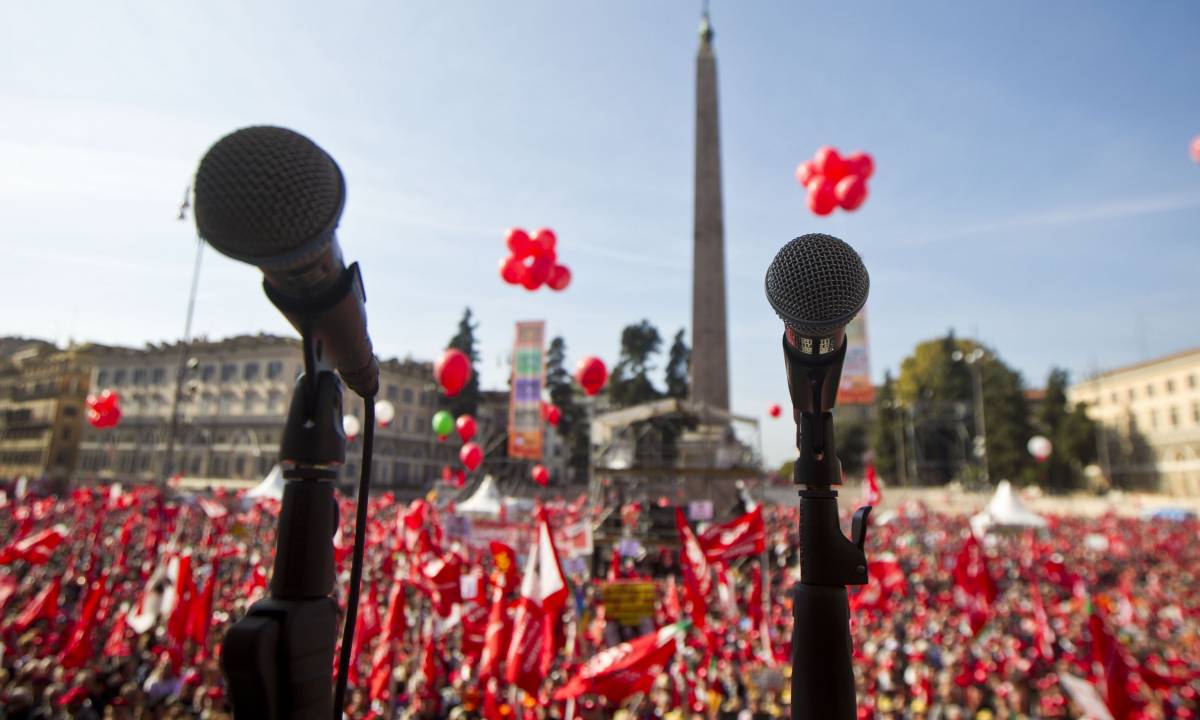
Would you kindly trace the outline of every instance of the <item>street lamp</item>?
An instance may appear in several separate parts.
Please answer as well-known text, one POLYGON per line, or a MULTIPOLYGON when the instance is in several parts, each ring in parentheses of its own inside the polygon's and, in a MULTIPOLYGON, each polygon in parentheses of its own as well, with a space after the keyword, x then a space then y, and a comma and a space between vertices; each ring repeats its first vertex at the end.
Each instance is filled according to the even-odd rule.
POLYGON ((952 359, 956 362, 965 362, 972 371, 972 385, 976 427, 976 436, 974 444, 974 451, 977 457, 982 461, 983 479, 985 483, 990 483, 987 450, 986 422, 983 401, 983 391, 980 366, 980 361, 986 357, 986 353, 980 346, 967 353, 957 350, 952 353, 952 359))

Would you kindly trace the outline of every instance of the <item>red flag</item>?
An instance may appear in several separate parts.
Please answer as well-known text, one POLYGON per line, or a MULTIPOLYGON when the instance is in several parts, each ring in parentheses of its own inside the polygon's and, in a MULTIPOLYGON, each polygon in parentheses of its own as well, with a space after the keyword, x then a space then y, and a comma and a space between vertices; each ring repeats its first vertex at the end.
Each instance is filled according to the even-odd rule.
POLYGON ((507 652, 505 679, 532 694, 536 694, 558 651, 557 630, 568 591, 544 509, 537 510, 537 531, 527 559, 516 612, 514 617, 512 639, 507 652))
POLYGON ((14 622, 13 629, 18 632, 23 632, 35 622, 41 619, 53 621, 58 614, 58 600, 61 587, 61 577, 55 577, 52 583, 31 599, 29 603, 18 616, 14 622))
POLYGON ((245 597, 252 602, 262 596, 265 592, 267 588, 267 581, 266 574, 262 567, 261 562, 254 565, 249 576, 241 589, 241 595, 245 597))
POLYGON ((754 628, 758 628, 762 626, 764 613, 763 602, 763 574, 761 568, 755 564, 751 572, 750 579, 750 585, 751 585, 748 602, 748 614, 754 628))
POLYGON ((685 583, 685 590, 692 607, 692 617, 697 627, 702 628, 706 626, 707 606, 707 598, 712 588, 712 581, 707 559, 694 533, 688 524, 681 508, 676 508, 676 523, 682 548, 681 561, 685 583))
POLYGON ((440 617, 449 617, 454 605, 461 601, 461 578, 462 564, 460 559, 452 553, 446 553, 445 555, 431 559, 422 568, 422 573, 427 580, 430 588, 435 610, 440 617))
POLYGON ((1091 650, 1092 660, 1101 665, 1106 689, 1106 704, 1115 720, 1129 720, 1134 717, 1135 706, 1127 688, 1131 674, 1131 666, 1122 647, 1109 631, 1099 608, 1093 605, 1089 620, 1089 628, 1091 636, 1091 650))
POLYGON ((359 677, 358 670, 360 656, 368 640, 378 634, 380 629, 380 621, 378 597, 376 584, 372 583, 369 588, 366 600, 359 606, 355 625, 354 642, 351 654, 351 661, 347 676, 350 684, 359 685, 359 677))
POLYGON ((987 621, 990 614, 991 606, 998 594, 998 589, 988 569, 986 555, 974 535, 970 534, 966 542, 958 555, 953 574, 956 598, 959 605, 967 611, 972 635, 977 635, 987 621))
POLYGON ((79 618, 70 633, 67 645, 60 657, 60 664, 67 669, 82 667, 93 655, 91 636, 98 619, 102 601, 106 595, 107 574, 92 583, 82 604, 79 618))
POLYGON ((461 621, 461 643, 460 648, 466 667, 474 667, 482 652, 486 641, 489 616, 489 609, 485 606, 473 603, 464 606, 461 621))
POLYGON ((1040 656, 1045 660, 1052 663, 1055 659, 1053 649, 1054 633, 1049 624, 1047 613, 1043 601, 1038 581, 1032 581, 1030 585, 1030 589, 1035 627, 1036 648, 1040 656))
POLYGON ((435 695, 438 688, 438 654, 434 633, 430 632, 426 638, 423 654, 421 670, 425 680, 424 690, 426 695, 435 695))
POLYGON ((865 505, 876 506, 882 501, 882 494, 879 486, 875 467, 873 463, 869 463, 866 468, 863 489, 862 503, 865 505))
POLYGON ((678 626, 672 625, 600 652, 587 662, 569 679, 565 685, 554 693, 554 700, 566 700, 587 693, 601 695, 613 702, 618 702, 634 694, 647 692, 675 655, 676 639, 680 633, 678 626))
POLYGON ((484 720, 505 720, 505 716, 502 712, 498 698, 498 681, 493 678, 487 682, 484 693, 483 712, 484 720))
POLYGON ((168 636, 174 640, 181 647, 187 638, 187 631, 188 623, 192 613, 192 605, 195 600, 195 590, 191 568, 191 556, 190 552, 185 552, 177 557, 177 563, 174 604, 170 611, 167 628, 168 636))
MULTIPOLYGON (((759 555, 764 552, 766 534, 761 504, 753 510, 725 523, 711 527, 700 536, 699 542, 708 561, 730 561, 741 557, 759 555)), ((681 508, 678 512, 682 514, 681 508)))
POLYGON ((501 576, 497 581, 505 589, 514 587, 517 579, 516 554, 514 550, 506 544, 496 541, 490 541, 490 548, 494 563, 501 576))
POLYGON ((667 621, 672 623, 678 621, 682 616, 682 609, 677 589, 677 586, 674 575, 670 575, 667 579, 666 596, 663 609, 667 621))
POLYGON ((191 639, 201 653, 206 653, 208 641, 208 634, 213 614, 214 606, 215 583, 218 572, 217 562, 215 560, 211 565, 211 571, 199 596, 192 605, 187 628, 187 637, 191 639))
POLYGON ((613 546, 610 558, 610 565, 607 578, 609 580, 616 580, 620 579, 621 561, 619 550, 616 546, 613 546))
POLYGON ((388 638, 382 638, 372 657, 368 686, 369 697, 372 702, 377 702, 385 699, 389 691, 392 678, 394 673, 392 643, 388 638))
POLYGON ((407 620, 405 612, 406 604, 406 597, 403 581, 398 578, 394 582, 388 601, 388 607, 384 630, 385 638, 389 640, 402 638, 407 628, 407 620))
POLYGON ((12 543, 0 551, 0 564, 10 564, 18 560, 23 560, 33 565, 39 565, 47 563, 55 550, 67 536, 67 528, 63 525, 56 525, 50 528, 27 536, 12 543))
POLYGON ((13 596, 15 595, 18 588, 17 579, 10 575, 0 576, 0 617, 13 596))
POLYGON ((482 679, 497 676, 500 660, 505 655, 510 643, 511 629, 508 613, 508 603, 505 597, 505 587, 498 585, 493 588, 493 594, 486 625, 478 675, 482 679))
POLYGON ((111 631, 102 649, 103 654, 108 657, 127 657, 133 654, 133 647, 126 637, 128 628, 127 621, 127 613, 119 613, 111 631))

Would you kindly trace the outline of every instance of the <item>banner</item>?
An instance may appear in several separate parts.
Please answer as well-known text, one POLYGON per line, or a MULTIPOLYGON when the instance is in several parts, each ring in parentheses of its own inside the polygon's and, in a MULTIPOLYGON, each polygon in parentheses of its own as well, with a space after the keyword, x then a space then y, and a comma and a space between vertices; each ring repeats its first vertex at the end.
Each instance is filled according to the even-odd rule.
POLYGON ((633 581, 621 580, 607 582, 602 585, 602 594, 606 618, 623 625, 636 626, 646 619, 653 617, 657 591, 654 581, 633 581))
POLYGON ((544 372, 544 321, 539 321, 517 322, 514 342, 512 388, 510 396, 508 446, 508 457, 541 461, 543 455, 543 422, 541 412, 541 400, 544 372))
POLYGON ((869 349, 866 320, 866 307, 845 327, 847 347, 838 394, 838 403, 844 405, 868 405, 874 402, 874 391, 870 375, 869 349))

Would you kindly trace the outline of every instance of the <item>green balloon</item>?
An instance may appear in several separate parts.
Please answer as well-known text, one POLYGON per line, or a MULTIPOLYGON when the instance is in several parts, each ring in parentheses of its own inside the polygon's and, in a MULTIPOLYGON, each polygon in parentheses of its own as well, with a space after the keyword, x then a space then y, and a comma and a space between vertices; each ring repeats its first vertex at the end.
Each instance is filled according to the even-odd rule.
POLYGON ((440 410, 432 416, 431 425, 434 432, 439 436, 449 436, 454 430, 455 426, 455 422, 451 413, 445 410, 440 410))

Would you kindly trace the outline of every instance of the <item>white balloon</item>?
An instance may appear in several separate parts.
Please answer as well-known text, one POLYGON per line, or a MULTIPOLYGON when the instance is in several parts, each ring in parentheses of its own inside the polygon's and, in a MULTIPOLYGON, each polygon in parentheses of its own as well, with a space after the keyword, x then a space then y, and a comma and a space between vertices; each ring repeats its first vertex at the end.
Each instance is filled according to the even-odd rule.
POLYGON ((1040 461, 1047 459, 1050 455, 1053 449, 1052 443, 1048 438, 1039 435, 1031 438, 1027 444, 1027 449, 1031 456, 1040 461))
POLYGON ((354 437, 360 432, 362 428, 360 420, 356 417, 352 415, 345 415, 343 418, 343 431, 347 437, 354 437))
POLYGON ((393 404, 386 400, 380 400, 375 405, 375 415, 377 420, 382 426, 386 426, 391 423, 395 416, 395 408, 393 404))

